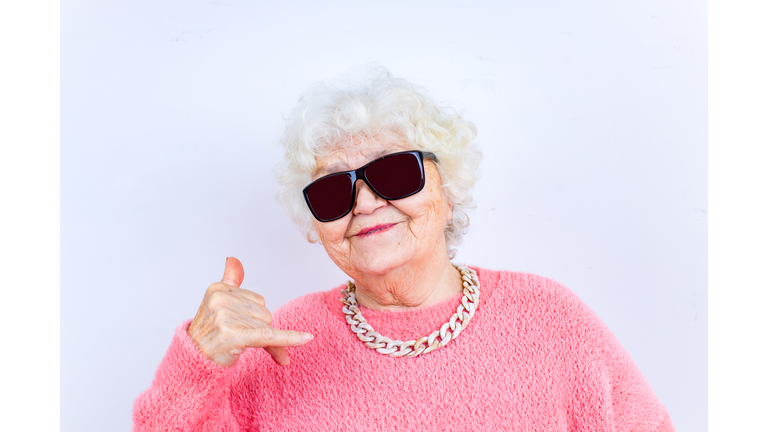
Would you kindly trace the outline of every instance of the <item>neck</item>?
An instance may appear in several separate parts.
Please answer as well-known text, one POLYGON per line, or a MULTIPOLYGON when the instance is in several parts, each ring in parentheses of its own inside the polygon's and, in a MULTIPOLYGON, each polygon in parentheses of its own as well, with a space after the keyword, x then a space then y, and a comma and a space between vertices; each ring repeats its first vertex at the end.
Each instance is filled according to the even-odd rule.
POLYGON ((448 299, 462 291, 462 285, 460 273, 449 260, 447 254, 439 259, 434 259, 423 265, 409 265, 400 267, 381 275, 364 275, 360 278, 355 280, 357 301, 360 305, 370 309, 379 310, 402 310, 416 308, 424 308, 448 299))

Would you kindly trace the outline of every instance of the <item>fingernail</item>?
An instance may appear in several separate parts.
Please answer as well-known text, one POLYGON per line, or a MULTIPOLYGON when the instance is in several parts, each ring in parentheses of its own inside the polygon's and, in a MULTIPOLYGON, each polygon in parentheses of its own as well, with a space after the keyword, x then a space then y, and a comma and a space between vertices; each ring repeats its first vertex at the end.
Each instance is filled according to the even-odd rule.
POLYGON ((302 333, 301 337, 302 337, 303 340, 308 341, 312 340, 313 339, 313 335, 308 333, 302 333))

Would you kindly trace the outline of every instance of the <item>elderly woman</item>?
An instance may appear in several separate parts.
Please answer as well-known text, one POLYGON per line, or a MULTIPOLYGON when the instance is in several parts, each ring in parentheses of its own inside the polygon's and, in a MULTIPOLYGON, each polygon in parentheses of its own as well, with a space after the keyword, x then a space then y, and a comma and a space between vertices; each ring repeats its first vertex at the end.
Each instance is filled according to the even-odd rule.
POLYGON ((604 324, 569 289, 541 276, 455 265, 450 260, 465 228, 480 155, 473 142, 476 133, 473 124, 436 103, 418 87, 381 70, 363 78, 316 85, 306 92, 290 118, 283 142, 285 149, 281 198, 310 241, 319 241, 335 264, 355 282, 295 299, 271 315, 261 295, 240 287, 245 273, 238 259, 227 258, 223 280, 210 286, 194 319, 180 325, 150 388, 137 399, 134 411, 135 431, 390 430, 673 431, 670 418, 633 362, 604 324))

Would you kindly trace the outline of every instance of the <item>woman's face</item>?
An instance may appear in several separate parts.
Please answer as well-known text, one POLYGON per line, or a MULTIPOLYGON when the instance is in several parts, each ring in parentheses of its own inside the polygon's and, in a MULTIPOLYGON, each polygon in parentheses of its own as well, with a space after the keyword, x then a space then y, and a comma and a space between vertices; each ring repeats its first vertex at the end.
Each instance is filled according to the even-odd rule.
MULTIPOLYGON (((387 201, 374 194, 363 181, 357 180, 355 201, 351 212, 344 217, 330 222, 313 221, 319 237, 329 256, 347 275, 358 281, 365 276, 382 275, 404 265, 423 266, 432 259, 447 259, 444 231, 446 224, 452 217, 452 207, 448 202, 441 185, 440 175, 432 160, 424 160, 426 178, 425 186, 419 193, 400 200, 387 201)), ((318 167, 313 179, 329 174, 358 168, 383 155, 411 149, 399 142, 388 139, 379 139, 362 146, 342 148, 326 157, 318 158, 318 167)))

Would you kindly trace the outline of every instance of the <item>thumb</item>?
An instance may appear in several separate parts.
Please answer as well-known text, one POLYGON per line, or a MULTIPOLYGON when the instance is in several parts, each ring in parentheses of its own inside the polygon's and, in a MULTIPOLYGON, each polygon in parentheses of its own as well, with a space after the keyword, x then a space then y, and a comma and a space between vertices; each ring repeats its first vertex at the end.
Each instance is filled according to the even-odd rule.
POLYGON ((221 282, 226 284, 232 286, 239 288, 243 281, 244 277, 244 269, 241 263, 237 258, 231 257, 227 257, 225 266, 224 275, 221 282))

